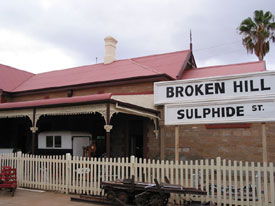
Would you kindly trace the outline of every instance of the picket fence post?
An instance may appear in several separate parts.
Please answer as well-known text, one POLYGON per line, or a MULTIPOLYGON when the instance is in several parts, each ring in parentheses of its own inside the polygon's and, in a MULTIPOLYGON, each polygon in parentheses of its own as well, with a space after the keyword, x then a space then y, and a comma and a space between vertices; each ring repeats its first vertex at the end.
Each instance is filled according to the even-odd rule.
POLYGON ((217 181, 217 205, 220 206, 221 204, 221 159, 222 158, 218 157, 216 159, 217 177, 216 175, 217 181))
POLYGON ((132 155, 130 158, 130 175, 131 179, 133 175, 134 175, 136 179, 135 169, 136 165, 135 162, 136 164, 135 158, 136 157, 132 155))
POLYGON ((71 182, 70 179, 71 181, 70 175, 71 177, 71 155, 70 153, 66 153, 66 167, 65 171, 66 183, 65 182, 66 194, 70 193, 69 192, 69 188, 70 189, 71 182))
POLYGON ((21 186, 22 179, 22 175, 23 171, 21 166, 22 164, 22 157, 21 159, 22 155, 22 152, 20 151, 18 151, 17 154, 16 158, 17 157, 16 165, 17 171, 17 178, 18 186, 21 186))

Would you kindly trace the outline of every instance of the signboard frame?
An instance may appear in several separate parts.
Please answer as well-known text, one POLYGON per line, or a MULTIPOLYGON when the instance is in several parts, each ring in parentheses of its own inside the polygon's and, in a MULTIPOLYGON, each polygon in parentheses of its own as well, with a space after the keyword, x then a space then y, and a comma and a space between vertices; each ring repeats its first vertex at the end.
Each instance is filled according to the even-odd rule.
MULTIPOLYGON (((171 81, 157 82, 154 83, 154 104, 159 105, 181 103, 207 101, 213 101, 241 99, 247 99, 251 98, 251 96, 259 98, 271 97, 275 96, 275 71, 266 71, 264 72, 249 73, 243 74, 239 74, 227 76, 221 76, 211 77, 192 79, 171 81), (228 94, 231 88, 226 84, 228 84, 233 81, 247 81, 245 85, 242 85, 244 91, 245 87, 249 87, 245 89, 249 89, 256 90, 260 88, 255 88, 261 84, 262 84, 260 89, 267 90, 265 91, 248 91, 244 92, 238 91, 236 93, 228 94), (174 96, 179 95, 176 97, 164 97, 165 95, 167 96, 167 87, 178 87, 182 91, 178 91, 174 96), (255 85, 258 84, 254 89, 251 84, 250 80, 256 79, 258 80, 266 77, 270 82, 263 84, 265 82, 255 82, 255 85), (189 86, 189 90, 185 91, 184 95, 181 87, 187 86, 185 85, 189 86), (207 85, 210 95, 204 95, 206 90, 205 85, 207 85), (190 91, 193 91, 194 95, 186 96, 188 91, 190 95, 190 91), (268 91, 269 86, 268 86, 271 82, 272 86, 272 90, 268 91), (220 94, 210 94, 215 92, 215 89, 217 90, 216 92, 219 93, 219 91, 224 93, 220 94), (220 90, 225 88, 225 91, 220 90), (197 89, 196 92, 192 90, 197 89), (190 86, 193 85, 193 88, 190 86), (217 88, 215 87, 215 83, 217 88), (179 96, 181 95, 185 96, 179 96)), ((235 85, 236 87, 240 85, 235 85)))
MULTIPOLYGON (((274 98, 263 98, 261 99, 238 100, 230 101, 202 102, 198 103, 198 102, 182 104, 166 104, 164 108, 164 115, 165 125, 180 125, 203 124, 237 123, 250 122, 266 122, 275 121, 275 102, 274 98), (234 117, 233 114, 230 118, 226 117, 226 108, 233 108, 237 106, 242 107, 241 110, 242 117, 234 117), (208 118, 211 114, 212 107, 217 112, 217 108, 223 108, 223 117, 217 118, 208 118), (192 108, 192 113, 193 117, 187 122, 186 118, 182 118, 184 114, 186 116, 187 109, 191 110, 192 108), (180 111, 184 111, 177 116, 181 118, 179 120, 175 120, 176 113, 174 112, 175 110, 180 111), (207 108, 207 115, 203 115, 202 108, 207 108), (199 119, 195 119, 195 111, 196 115, 200 117, 199 119), (254 115, 247 115, 248 112, 252 112, 250 113, 254 115), (251 111, 247 111, 250 109, 251 107, 251 111), (273 112, 273 115, 270 113, 273 112), (172 114, 168 113, 171 112, 172 114)), ((217 113, 214 116, 218 116, 217 113)), ((219 112, 222 113, 222 111, 219 112)), ((222 116, 222 114, 219 115, 222 116)))

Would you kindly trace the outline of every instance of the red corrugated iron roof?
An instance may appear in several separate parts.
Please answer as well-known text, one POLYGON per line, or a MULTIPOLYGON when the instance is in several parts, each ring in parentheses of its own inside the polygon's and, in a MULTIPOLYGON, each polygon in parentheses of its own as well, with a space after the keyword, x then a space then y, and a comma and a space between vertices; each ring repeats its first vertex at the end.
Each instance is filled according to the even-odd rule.
MULTIPOLYGON (((42 89, 64 87, 68 86, 104 82, 142 77, 145 77, 164 74, 169 76, 173 79, 175 79, 181 70, 184 63, 187 59, 190 53, 190 49, 185 51, 181 51, 163 54, 148 56, 116 61, 110 64, 99 64, 84 66, 38 74, 35 75, 31 73, 22 71, 8 66, 0 65, 0 89, 11 92, 19 92, 42 89)), ((265 71, 265 61, 257 62, 208 67, 188 69, 183 72, 182 79, 199 78, 203 77, 220 76, 254 72, 265 71)))
POLYGON ((34 74, 24 71, 16 69, 12 67, 0 64, 0 89, 9 92, 13 90, 21 84, 33 76, 34 76, 34 74))
POLYGON ((185 71, 184 72, 181 79, 193 79, 207 77, 224 76, 229 75, 240 74, 257 72, 266 71, 265 61, 257 61, 259 62, 254 62, 235 64, 217 66, 213 66, 200 68, 189 69, 185 71))
POLYGON ((35 75, 27 81, 22 84, 13 90, 13 92, 17 92, 40 89, 62 87, 74 85, 78 85, 92 83, 103 82, 126 79, 130 78, 152 76, 156 75, 165 74, 175 79, 187 57, 190 52, 189 50, 185 50, 187 51, 182 51, 165 54, 156 55, 116 61, 110 64, 99 64, 84 66, 62 70, 55 71, 43 73, 35 75))
POLYGON ((47 99, 28 101, 20 102, 8 103, 4 103, 0 104, 0 110, 10 109, 23 108, 27 108, 32 107, 30 108, 36 107, 40 107, 54 105, 58 105, 73 104, 89 102, 94 102, 102 100, 107 100, 111 99, 112 94, 110 93, 106 93, 104 94, 98 94, 83 96, 69 97, 63 98, 47 99))
POLYGON ((165 73, 172 77, 172 78, 176 79, 177 76, 182 66, 187 59, 189 54, 191 51, 189 50, 185 50, 187 51, 181 51, 170 53, 165 54, 148 56, 144 57, 134 58, 132 60, 142 65, 144 65, 159 72, 160 73, 165 73))

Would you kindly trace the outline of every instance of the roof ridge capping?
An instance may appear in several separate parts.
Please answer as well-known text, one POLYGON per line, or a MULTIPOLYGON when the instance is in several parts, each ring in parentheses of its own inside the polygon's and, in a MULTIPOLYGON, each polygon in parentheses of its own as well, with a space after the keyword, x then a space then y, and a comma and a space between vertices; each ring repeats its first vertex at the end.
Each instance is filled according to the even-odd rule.
POLYGON ((33 75, 35 75, 35 74, 24 70, 13 67, 8 65, 2 64, 0 62, 0 67, 3 66, 8 68, 11 69, 26 73, 33 75))
POLYGON ((138 57, 129 58, 132 60, 135 59, 145 58, 158 56, 170 54, 180 53, 192 51, 189 49, 187 50, 183 50, 172 52, 162 53, 150 55, 138 57))
POLYGON ((129 61, 139 66, 140 66, 145 69, 156 73, 158 74, 162 74, 162 73, 156 70, 145 65, 139 63, 131 59, 128 59, 128 61, 129 61))

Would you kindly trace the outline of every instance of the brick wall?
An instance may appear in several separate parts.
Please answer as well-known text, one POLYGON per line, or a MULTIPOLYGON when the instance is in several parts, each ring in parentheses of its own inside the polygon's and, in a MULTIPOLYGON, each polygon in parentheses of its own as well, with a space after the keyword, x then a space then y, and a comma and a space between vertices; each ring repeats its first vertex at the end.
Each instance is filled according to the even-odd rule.
POLYGON ((152 120, 148 119, 147 118, 145 122, 146 126, 145 137, 144 148, 146 152, 145 151, 146 155, 145 158, 158 159, 160 159, 160 138, 155 136, 154 129, 154 124, 152 120))
MULTIPOLYGON (((73 96, 82 96, 95 94, 102 93, 126 94, 131 93, 144 93, 153 92, 153 83, 151 82, 146 82, 144 83, 130 83, 122 85, 111 86, 97 87, 79 88, 73 90, 73 96)), ((67 97, 68 90, 64 90, 62 91, 47 91, 39 92, 35 94, 29 94, 12 97, 8 98, 7 101, 10 102, 14 102, 27 101, 43 99, 56 98, 67 97)))
MULTIPOLYGON (((205 125, 188 125, 180 126, 180 160, 190 160, 212 158, 219 156, 222 158, 234 160, 253 161, 262 161, 262 136, 261 123, 252 123, 249 128, 229 128, 211 129, 207 129, 205 125)), ((175 135, 175 126, 166 126, 162 125, 163 130, 162 134, 165 140, 165 155, 166 159, 174 159, 175 135)), ((268 161, 275 162, 275 123, 266 123, 267 145, 268 161)))

